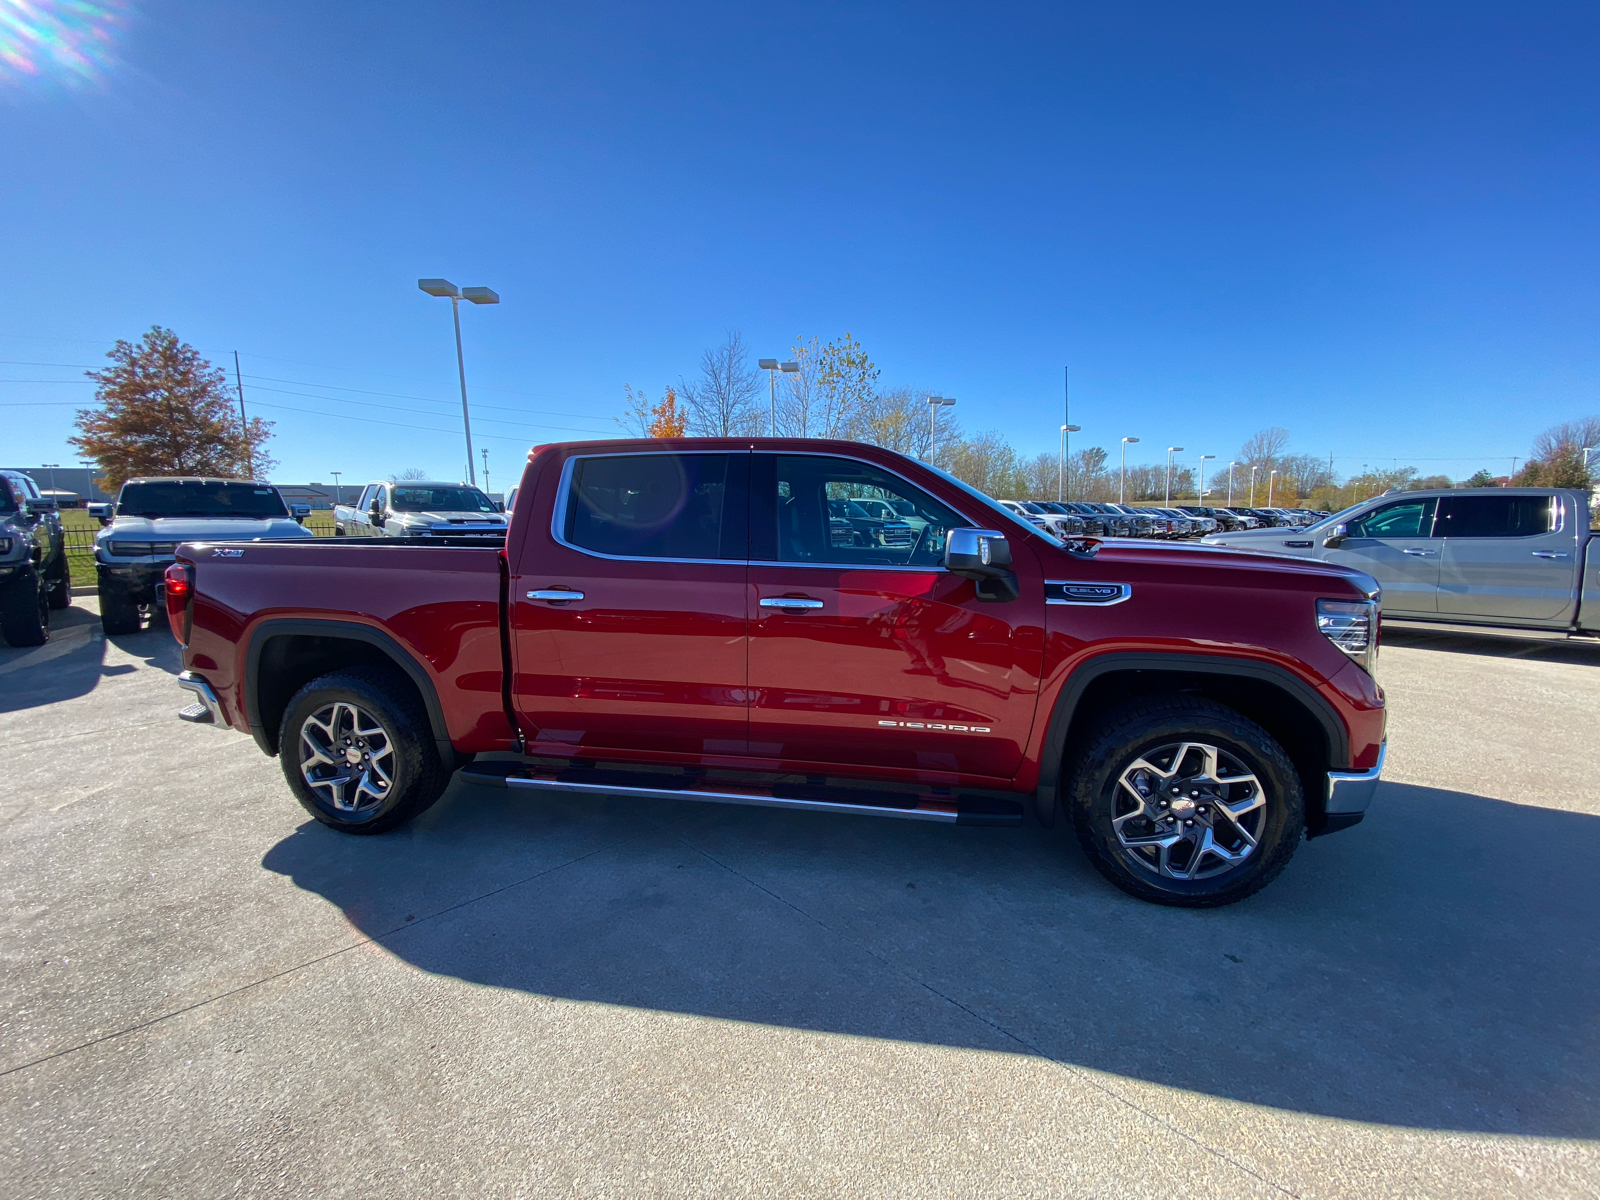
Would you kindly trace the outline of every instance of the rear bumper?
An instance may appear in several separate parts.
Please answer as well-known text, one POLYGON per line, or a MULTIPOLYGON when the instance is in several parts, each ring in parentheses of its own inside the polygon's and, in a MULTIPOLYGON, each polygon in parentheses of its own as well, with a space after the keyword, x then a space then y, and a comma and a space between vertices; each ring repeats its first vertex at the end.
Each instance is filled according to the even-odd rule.
POLYGON ((1331 771, 1327 773, 1327 796, 1325 809, 1328 819, 1326 833, 1356 824, 1361 820, 1370 804, 1379 782, 1386 756, 1387 742, 1380 745, 1377 765, 1367 770, 1357 771, 1331 771))
POLYGON ((197 698, 198 703, 180 711, 180 717, 187 720, 214 723, 220 725, 226 725, 218 699, 205 679, 188 670, 184 670, 178 675, 177 682, 179 687, 194 694, 197 698), (203 713, 194 711, 198 708, 203 709, 203 713))

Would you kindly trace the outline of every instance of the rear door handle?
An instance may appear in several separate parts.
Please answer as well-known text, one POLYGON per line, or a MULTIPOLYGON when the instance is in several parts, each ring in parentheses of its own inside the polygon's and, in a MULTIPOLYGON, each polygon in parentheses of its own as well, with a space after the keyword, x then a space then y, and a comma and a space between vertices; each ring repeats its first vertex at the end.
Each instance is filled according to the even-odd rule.
POLYGON ((1403 554, 1419 557, 1432 556, 1437 552, 1431 550, 1408 548, 1403 550, 1403 554))
POLYGON ((816 610, 824 607, 824 602, 813 598, 776 597, 774 598, 764 598, 759 601, 759 607, 784 610, 816 610))
POLYGON ((538 589, 529 591, 526 594, 529 599, 555 603, 559 603, 585 599, 585 594, 581 591, 562 589, 538 589))
POLYGON ((1569 557, 1569 554, 1565 552, 1554 552, 1534 551, 1532 555, 1545 559, 1565 559, 1569 557))

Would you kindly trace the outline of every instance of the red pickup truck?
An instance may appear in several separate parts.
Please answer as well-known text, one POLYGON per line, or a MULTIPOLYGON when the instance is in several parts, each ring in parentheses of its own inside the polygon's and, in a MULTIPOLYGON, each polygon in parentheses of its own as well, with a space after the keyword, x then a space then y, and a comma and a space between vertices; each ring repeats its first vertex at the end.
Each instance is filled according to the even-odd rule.
POLYGON ((199 698, 181 714, 250 732, 265 753, 280 756, 288 786, 316 820, 349 833, 378 833, 405 823, 437 800, 453 774, 506 787, 700 800, 987 825, 1068 818, 1097 868, 1125 892, 1160 903, 1209 907, 1249 896, 1281 872, 1300 841, 1359 822, 1376 787, 1385 749, 1384 697, 1375 680, 1378 585, 1351 568, 1203 546, 1056 539, 936 468, 869 445, 813 440, 685 439, 547 444, 531 451, 504 548, 429 538, 182 544, 163 588, 168 615, 185 655, 180 684, 199 698))

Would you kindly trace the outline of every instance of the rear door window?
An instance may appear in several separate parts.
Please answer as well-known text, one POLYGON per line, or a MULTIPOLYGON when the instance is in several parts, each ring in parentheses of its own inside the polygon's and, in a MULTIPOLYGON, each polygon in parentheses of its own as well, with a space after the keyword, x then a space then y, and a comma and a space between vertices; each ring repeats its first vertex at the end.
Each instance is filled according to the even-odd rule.
POLYGON ((1440 501, 1435 532, 1437 536, 1456 538, 1501 538, 1534 536, 1551 532, 1555 527, 1553 498, 1545 496, 1473 496, 1445 497, 1440 501))
POLYGON ((1350 537, 1384 538, 1425 538, 1434 536, 1433 526, 1436 501, 1432 498, 1420 498, 1385 505, 1347 523, 1350 537))
POLYGON ((743 560, 747 555, 741 475, 749 455, 648 453, 572 459, 559 527, 562 540, 575 547, 608 556, 676 560, 743 560))
POLYGON ((761 455, 757 457, 751 531, 752 557, 787 562, 867 566, 940 567, 949 531, 969 523, 939 501, 890 472, 859 460, 821 455, 761 455))

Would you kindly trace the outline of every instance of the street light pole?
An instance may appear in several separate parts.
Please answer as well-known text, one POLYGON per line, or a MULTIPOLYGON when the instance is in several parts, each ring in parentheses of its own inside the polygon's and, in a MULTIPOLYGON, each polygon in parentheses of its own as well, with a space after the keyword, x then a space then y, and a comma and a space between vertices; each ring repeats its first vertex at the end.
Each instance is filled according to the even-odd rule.
POLYGON ((1067 440, 1070 433, 1080 431, 1080 427, 1069 424, 1063 424, 1060 428, 1060 448, 1058 464, 1058 502, 1064 499, 1064 465, 1067 452, 1067 440))
POLYGON ((341 471, 331 471, 330 473, 335 480, 335 494, 334 505, 342 504, 342 491, 340 485, 341 471))
POLYGON ((470 428, 470 418, 464 368, 464 357, 459 316, 459 299, 464 298, 475 304, 499 304, 499 295, 487 287, 471 287, 458 289, 455 285, 444 279, 418 279, 419 290, 436 297, 447 297, 451 300, 458 362, 458 371, 462 401, 468 481, 475 486, 476 482, 470 428))
POLYGON ((56 484, 54 476, 54 470, 61 465, 59 464, 46 463, 41 465, 46 467, 50 472, 49 478, 50 482, 50 489, 52 493, 56 492, 56 484))
POLYGON ((483 472, 485 480, 483 487, 485 494, 488 494, 490 490, 490 476, 487 453, 487 448, 480 448, 480 452, 483 464, 483 472))
POLYGON ((1172 465, 1172 456, 1174 452, 1184 452, 1184 447, 1167 447, 1168 459, 1166 471, 1164 498, 1164 506, 1170 505, 1170 496, 1172 465))
POLYGON ((1228 506, 1231 507, 1233 503, 1233 492, 1234 488, 1233 473, 1237 462, 1231 459, 1229 463, 1228 480, 1228 506))
POLYGON ((792 361, 780 363, 777 359, 758 359, 758 367, 769 371, 769 380, 770 436, 776 437, 775 377, 777 373, 797 373, 800 365, 792 361))
POLYGON ((1255 484, 1258 467, 1252 464, 1251 471, 1250 494, 1250 507, 1254 509, 1254 494, 1255 484))
POLYGON ((1205 493, 1204 484, 1204 465, 1205 461, 1216 459, 1216 455, 1200 455, 1199 460, 1200 464, 1199 469, 1199 483, 1197 488, 1196 497, 1197 505, 1204 505, 1204 498, 1205 493))
POLYGON ((1273 507, 1273 489, 1275 482, 1275 478, 1278 473, 1277 469, 1272 469, 1269 475, 1269 481, 1268 508, 1273 507))
POLYGON ((937 396, 931 396, 927 399, 930 406, 930 429, 929 460, 930 464, 936 461, 936 418, 939 407, 954 406, 957 401, 953 398, 948 398, 937 396))
POLYGON ((1119 483, 1119 504, 1125 503, 1126 448, 1128 444, 1140 442, 1138 437, 1122 437, 1121 460, 1119 483))
POLYGON ((1583 457, 1583 466, 1586 477, 1589 469, 1589 460, 1590 454, 1600 450, 1600 446, 1594 447, 1585 447, 1582 449, 1583 457))

